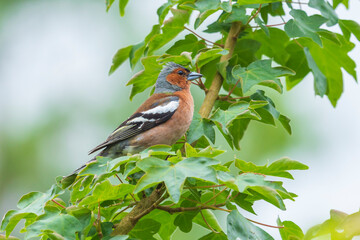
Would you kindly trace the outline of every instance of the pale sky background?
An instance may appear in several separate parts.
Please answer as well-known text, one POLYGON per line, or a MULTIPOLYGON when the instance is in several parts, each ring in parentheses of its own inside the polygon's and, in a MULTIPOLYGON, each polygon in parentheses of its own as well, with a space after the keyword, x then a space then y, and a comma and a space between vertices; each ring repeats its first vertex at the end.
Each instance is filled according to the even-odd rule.
MULTIPOLYGON (((6 182, 6 187, 0 195, 0 215, 3 216, 8 209, 15 208, 20 196, 31 190, 47 190, 57 175, 64 175, 88 159, 87 152, 101 141, 123 120, 132 112, 147 95, 136 97, 129 108, 130 87, 124 86, 132 73, 127 62, 111 76, 107 75, 111 60, 117 49, 141 41, 157 20, 156 10, 164 1, 141 1, 142 7, 137 7, 138 1, 130 1, 125 18, 120 18, 116 2, 109 13, 105 13, 105 4, 101 1, 62 1, 25 1, 10 8, 0 19, 0 125, 15 139, 21 139, 32 127, 48 123, 46 119, 54 115, 64 116, 69 111, 74 112, 59 125, 62 130, 58 136, 52 136, 49 132, 49 140, 38 146, 42 151, 41 174, 33 174, 42 184, 36 187, 25 181, 19 182, 16 177, 6 182), (113 100, 118 101, 116 108, 109 109, 109 105, 113 105, 113 100), (119 122, 109 122, 115 115, 119 122), (107 122, 106 127, 98 122, 107 122)), ((287 201, 287 211, 283 212, 266 203, 255 204, 259 216, 243 213, 247 217, 268 224, 276 225, 277 215, 283 220, 292 220, 305 230, 314 225, 322 222, 328 218, 330 209, 335 209, 349 213, 358 212, 360 205, 360 129, 359 125, 360 113, 360 86, 345 72, 344 92, 335 110, 327 100, 314 95, 312 75, 308 77, 291 91, 279 96, 278 100, 287 103, 282 113, 293 119, 293 137, 301 136, 302 142, 297 145, 293 144, 264 160, 273 161, 285 155, 309 165, 309 170, 294 173, 295 181, 285 181, 285 187, 299 195, 295 202, 287 201)), ((350 0, 350 12, 341 5, 338 9, 339 18, 360 21, 359 11, 360 1, 350 0)), ((358 45, 349 55, 360 65, 360 49, 358 45)), ((278 239, 277 230, 265 229, 278 239)), ((11 159, 14 165, 18 164, 16 159, 11 159)), ((200 34, 211 39, 212 35, 200 34)), ((0 169, 4 160, 0 159, 0 169)), ((352 41, 359 45, 353 36, 352 41)))

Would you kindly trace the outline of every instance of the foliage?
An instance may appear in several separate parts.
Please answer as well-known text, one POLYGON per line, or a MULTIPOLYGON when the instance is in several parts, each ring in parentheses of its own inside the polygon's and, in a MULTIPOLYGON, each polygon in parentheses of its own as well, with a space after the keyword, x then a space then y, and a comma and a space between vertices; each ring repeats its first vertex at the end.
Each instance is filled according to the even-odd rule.
MULTIPOLYGON (((132 86, 130 99, 154 85, 163 64, 172 61, 201 72, 206 81, 198 80, 195 84, 203 90, 207 96, 214 95, 216 102, 205 100, 203 104, 212 109, 210 114, 195 114, 188 133, 173 146, 155 146, 138 154, 111 159, 102 157, 90 163, 81 171, 67 192, 61 184, 62 177, 57 177, 57 183, 46 193, 34 192, 24 195, 18 203, 18 209, 7 212, 0 225, 7 238, 21 219, 25 220, 23 231, 26 239, 38 238, 45 239, 169 239, 177 229, 188 233, 195 224, 209 230, 201 239, 274 239, 268 233, 257 225, 269 226, 243 217, 244 212, 256 213, 252 206, 256 201, 264 201, 282 210, 286 209, 286 200, 294 201, 296 195, 283 187, 283 179, 294 179, 289 171, 308 169, 306 165, 285 157, 263 167, 240 159, 226 159, 221 155, 224 151, 216 147, 215 131, 219 131, 232 149, 240 150, 240 141, 253 120, 275 126, 278 122, 291 135, 290 120, 277 109, 273 100, 268 97, 268 92, 273 90, 282 95, 285 81, 287 91, 298 84, 311 72, 314 77, 314 93, 322 97, 326 95, 334 108, 342 93, 343 79, 342 68, 356 80, 355 63, 347 54, 355 47, 350 40, 351 33, 360 40, 360 26, 352 20, 339 19, 334 9, 341 3, 347 6, 347 1, 334 1, 334 8, 326 0, 310 0, 306 7, 318 10, 320 14, 311 15, 297 6, 302 3, 270 0, 245 0, 231 1, 209 0, 169 0, 157 10, 159 20, 142 42, 122 48, 115 54, 109 75, 128 59, 132 68, 141 63, 143 67, 127 84, 132 86), (204 32, 217 34, 218 40, 214 42, 205 39, 185 25, 189 24, 191 15, 197 15, 192 27, 196 30, 207 18, 217 12, 218 19, 207 26, 204 32), (216 212, 227 212, 226 227, 219 223, 216 212), (182 40, 171 41, 183 31, 189 31, 182 40), (342 34, 331 32, 328 27, 340 26, 342 34), (224 91, 219 95, 219 89, 211 91, 218 82, 224 91), (273 20, 282 20, 277 24, 267 24, 273 20), (65 201, 64 193, 69 193, 70 199, 65 201)), ((306 234, 293 222, 278 220, 278 227, 282 239, 311 239, 328 234, 347 240, 359 233, 358 229, 351 226, 359 221, 358 213, 347 215, 333 211, 330 220, 309 230, 306 234), (345 229, 340 234, 335 228, 345 229)), ((124 15, 128 0, 119 0, 120 15, 124 15)), ((106 5, 107 11, 115 0, 107 0, 106 5)))

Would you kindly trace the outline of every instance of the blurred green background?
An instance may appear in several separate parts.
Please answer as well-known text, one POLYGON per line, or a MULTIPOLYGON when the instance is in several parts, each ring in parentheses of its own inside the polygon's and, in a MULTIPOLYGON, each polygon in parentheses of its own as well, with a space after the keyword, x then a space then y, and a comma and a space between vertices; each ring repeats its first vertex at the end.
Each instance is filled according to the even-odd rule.
MULTIPOLYGON (((125 84, 133 73, 126 62, 111 77, 107 74, 114 54, 119 48, 142 41, 157 19, 156 10, 164 1, 129 1, 125 17, 121 18, 115 4, 106 14, 104 2, 92 0, 14 1, 0 0, 0 213, 1 217, 9 210, 14 208, 22 195, 30 191, 45 191, 52 185, 56 176, 67 175, 89 159, 87 152, 102 141, 148 97, 149 91, 136 96, 131 103, 128 98, 131 89, 125 84)), ((288 211, 283 212, 265 203, 259 203, 254 206, 259 216, 246 215, 252 219, 274 225, 278 215, 282 220, 291 219, 305 229, 328 218, 329 210, 333 208, 350 213, 358 211, 360 204, 360 182, 358 172, 360 168, 360 87, 345 74, 345 89, 336 109, 332 108, 328 100, 314 96, 312 76, 308 77, 294 89, 282 95, 268 91, 282 113, 292 119, 293 134, 289 136, 281 126, 277 128, 257 123, 251 124, 241 144, 243 150, 235 152, 229 151, 225 157, 231 159, 235 154, 238 158, 263 164, 286 155, 310 166, 310 171, 295 173, 295 181, 285 181, 285 187, 299 195, 296 202, 287 202, 288 211)), ((350 1, 350 12, 341 5, 338 12, 340 18, 360 20, 357 11, 360 7, 360 1, 350 1)), ((195 106, 199 109, 204 94, 193 86, 192 91, 196 101, 195 106)), ((357 46, 350 54, 359 66, 360 62, 360 50, 357 46)), ((221 135, 217 134, 217 145, 228 147, 221 135)), ((278 236, 276 230, 268 229, 274 236, 278 236)), ((214 35, 200 34, 214 40, 214 35)), ((177 232, 177 239, 184 235, 177 232)))

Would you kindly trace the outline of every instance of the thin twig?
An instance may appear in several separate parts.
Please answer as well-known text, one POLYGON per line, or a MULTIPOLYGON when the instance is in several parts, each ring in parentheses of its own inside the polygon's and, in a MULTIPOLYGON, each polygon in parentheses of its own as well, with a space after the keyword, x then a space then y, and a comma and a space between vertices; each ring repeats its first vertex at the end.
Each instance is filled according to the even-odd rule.
MULTIPOLYGON (((115 173, 115 175, 122 184, 123 182, 119 176, 117 176, 119 175, 115 173)), ((135 197, 131 192, 130 195, 133 199, 136 203, 137 201, 135 197)))
POLYGON ((205 218, 201 210, 200 213, 205 223, 209 228, 211 231, 218 234, 220 232, 218 232, 211 227, 205 218))
POLYGON ((203 204, 206 204, 210 202, 214 199, 216 199, 216 197, 220 195, 220 194, 226 190, 227 190, 227 187, 224 188, 224 189, 220 191, 207 201, 203 204))
POLYGON ((224 48, 224 46, 220 44, 216 43, 206 39, 199 35, 194 31, 190 29, 185 26, 184 25, 184 29, 188 30, 189 31, 198 37, 204 40, 205 41, 217 46, 222 47, 220 48, 224 48))
MULTIPOLYGON (((264 25, 267 27, 271 27, 278 26, 286 24, 286 22, 284 23, 275 24, 269 25, 264 25)), ((255 28, 260 28, 260 26, 250 26, 248 27, 255 28)))
POLYGON ((206 188, 221 187, 226 185, 224 184, 219 184, 221 185, 217 185, 203 186, 189 187, 184 187, 184 189, 191 189, 202 188, 206 188))
POLYGON ((65 209, 66 207, 59 203, 53 199, 51 201, 58 205, 59 206, 65 209))
MULTIPOLYGON (((231 197, 229 201, 231 201, 235 198, 241 193, 239 191, 235 196, 231 197)), ((230 194, 229 193, 229 195, 230 195, 230 194)))
POLYGON ((275 226, 262 223, 256 221, 246 218, 248 221, 258 224, 264 226, 272 228, 285 228, 282 226, 275 226))
POLYGON ((252 15, 246 24, 247 25, 257 16, 261 9, 262 4, 260 4, 258 9, 254 15, 252 15))
POLYGON ((301 48, 305 48, 296 40, 298 39, 293 38, 295 39, 293 39, 296 44, 298 44, 301 48))

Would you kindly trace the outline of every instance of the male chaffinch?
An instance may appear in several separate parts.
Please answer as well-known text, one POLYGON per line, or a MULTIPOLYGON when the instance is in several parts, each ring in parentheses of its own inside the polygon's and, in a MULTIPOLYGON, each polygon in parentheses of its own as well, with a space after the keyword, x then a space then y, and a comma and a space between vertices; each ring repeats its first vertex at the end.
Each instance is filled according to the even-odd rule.
MULTIPOLYGON (((190 72, 187 68, 172 62, 168 62, 160 73, 156 82, 154 94, 147 99, 131 116, 112 132, 105 142, 92 149, 89 153, 90 154, 102 149, 104 149, 92 159, 88 163, 96 160, 96 156, 102 156, 112 158, 116 158, 131 153, 137 153, 151 146, 161 144, 172 145, 183 136, 189 127, 193 117, 194 105, 192 96, 190 92, 191 81, 202 76, 202 74, 194 72, 190 72)), ((64 178, 74 177, 87 165, 83 165, 72 174, 64 178)))

